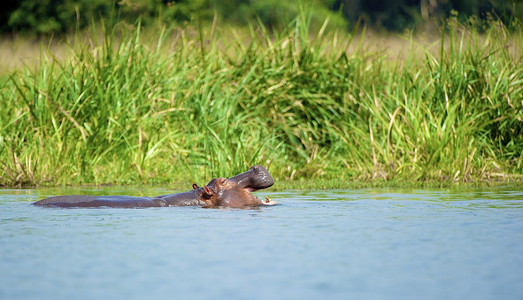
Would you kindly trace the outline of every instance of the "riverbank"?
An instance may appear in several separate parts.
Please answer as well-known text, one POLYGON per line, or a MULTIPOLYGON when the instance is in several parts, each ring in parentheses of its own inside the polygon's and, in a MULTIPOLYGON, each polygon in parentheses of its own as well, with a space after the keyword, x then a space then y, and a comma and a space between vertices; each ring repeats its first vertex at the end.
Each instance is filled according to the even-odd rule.
POLYGON ((523 70, 522 65, 523 41, 521 31, 508 32, 496 22, 483 32, 452 22, 436 41, 405 35, 401 47, 373 48, 376 42, 362 33, 310 31, 305 15, 280 32, 267 32, 261 27, 248 32, 214 26, 200 31, 189 29, 142 30, 140 26, 120 25, 78 35, 65 43, 67 51, 42 50, 38 66, 15 67, 0 79, 0 99, 8 99, 0 109, 0 186, 94 184, 175 184, 179 182, 204 182, 218 174, 236 174, 255 164, 266 165, 274 177, 284 181, 333 182, 329 187, 334 188, 340 183, 363 182, 410 184, 506 181, 520 182, 523 171, 523 70))

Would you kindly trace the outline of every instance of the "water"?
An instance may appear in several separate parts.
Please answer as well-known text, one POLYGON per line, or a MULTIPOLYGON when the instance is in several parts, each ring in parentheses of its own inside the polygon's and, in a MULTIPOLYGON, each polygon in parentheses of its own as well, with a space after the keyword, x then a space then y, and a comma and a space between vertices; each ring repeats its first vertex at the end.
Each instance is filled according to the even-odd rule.
POLYGON ((56 194, 107 194, 152 195, 170 193, 162 189, 137 190, 93 189, 78 190, 0 190, 0 299, 523 299, 523 192, 521 188, 463 190, 454 191, 442 190, 366 189, 351 191, 321 191, 259 192, 260 197, 267 195, 282 205, 246 210, 222 210, 193 207, 132 209, 58 209, 34 207, 28 203, 56 194))

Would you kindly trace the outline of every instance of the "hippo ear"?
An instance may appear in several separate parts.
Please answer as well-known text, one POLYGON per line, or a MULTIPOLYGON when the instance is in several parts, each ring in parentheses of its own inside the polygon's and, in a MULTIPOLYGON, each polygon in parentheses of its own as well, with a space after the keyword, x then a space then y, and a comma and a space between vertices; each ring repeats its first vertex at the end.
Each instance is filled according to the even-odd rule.
POLYGON ((210 188, 208 186, 204 185, 203 188, 206 195, 210 197, 214 195, 214 191, 210 188))
POLYGON ((195 190, 199 188, 201 188, 197 185, 199 184, 193 183, 192 186, 193 190, 195 190))

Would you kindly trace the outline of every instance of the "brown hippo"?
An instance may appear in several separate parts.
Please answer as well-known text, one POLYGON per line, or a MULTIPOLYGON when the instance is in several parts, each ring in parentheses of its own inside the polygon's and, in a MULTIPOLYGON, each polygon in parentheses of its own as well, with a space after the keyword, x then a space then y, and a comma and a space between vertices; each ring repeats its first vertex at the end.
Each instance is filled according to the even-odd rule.
POLYGON ((250 193, 257 190, 268 188, 274 184, 274 179, 263 166, 255 165, 245 172, 228 179, 224 178, 214 178, 206 185, 200 188, 197 184, 193 184, 193 190, 188 192, 164 195, 153 197, 111 196, 95 196, 79 195, 57 196, 48 198, 32 203, 37 206, 71 208, 76 207, 106 207, 129 208, 175 206, 229 207, 237 208, 267 205, 275 205, 277 203, 267 198, 264 202, 250 193))

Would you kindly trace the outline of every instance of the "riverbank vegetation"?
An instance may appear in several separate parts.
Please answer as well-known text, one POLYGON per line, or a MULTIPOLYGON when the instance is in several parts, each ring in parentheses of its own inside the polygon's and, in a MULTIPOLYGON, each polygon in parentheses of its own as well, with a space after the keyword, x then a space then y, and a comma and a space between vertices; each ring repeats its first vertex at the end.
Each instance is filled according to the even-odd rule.
POLYGON ((464 25, 452 17, 433 39, 420 39, 414 34, 402 34, 404 51, 373 47, 376 37, 366 35, 365 27, 350 32, 326 30, 329 20, 317 29, 311 29, 311 14, 302 13, 284 28, 267 30, 262 24, 244 30, 220 25, 217 19, 209 26, 163 27, 143 29, 139 22, 132 25, 126 23, 104 24, 77 33, 56 52, 43 45, 38 65, 25 65, 0 76, 0 186, 79 184, 164 184, 180 182, 204 182, 212 177, 234 175, 255 164, 265 165, 277 180, 337 181, 336 187, 344 182, 475 182, 496 180, 521 182, 523 167, 523 30, 507 30, 502 23, 491 20, 488 26, 464 25))

